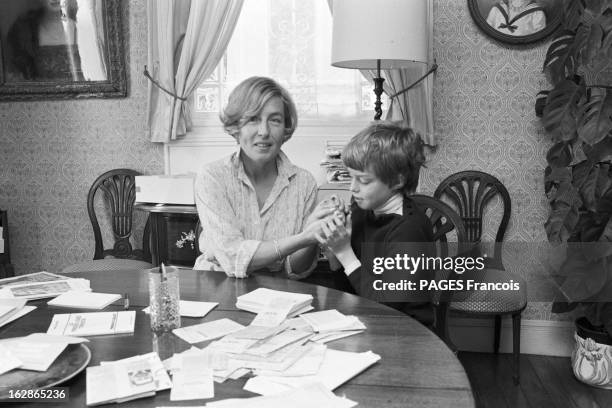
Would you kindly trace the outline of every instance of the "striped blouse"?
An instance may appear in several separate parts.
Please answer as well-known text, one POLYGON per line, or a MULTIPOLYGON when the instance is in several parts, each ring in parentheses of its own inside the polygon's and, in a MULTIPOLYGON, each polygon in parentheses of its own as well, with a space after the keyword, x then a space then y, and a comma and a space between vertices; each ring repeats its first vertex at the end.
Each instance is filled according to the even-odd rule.
MULTIPOLYGON (((238 151, 228 157, 204 166, 195 181, 195 198, 202 229, 199 241, 199 248, 202 253, 197 259, 193 269, 216 270, 223 271, 229 276, 243 278, 247 276, 247 268, 260 243, 297 234, 303 230, 307 216, 311 213, 316 205, 317 187, 314 177, 307 171, 292 164, 281 150, 277 159, 278 176, 263 206, 260 210, 255 190, 245 171, 238 151)), ((283 269, 291 277, 290 265, 288 259, 282 264, 278 261, 268 267, 272 270, 283 269)))

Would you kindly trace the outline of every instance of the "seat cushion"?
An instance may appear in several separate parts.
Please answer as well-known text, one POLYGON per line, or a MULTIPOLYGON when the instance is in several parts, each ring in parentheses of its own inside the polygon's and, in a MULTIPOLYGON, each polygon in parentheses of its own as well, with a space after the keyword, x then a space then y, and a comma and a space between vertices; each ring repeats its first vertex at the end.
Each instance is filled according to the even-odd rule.
MULTIPOLYGON (((483 313, 491 313, 500 314, 514 312, 521 310, 526 306, 527 300, 526 283, 522 277, 515 273, 498 269, 483 269, 485 270, 471 272, 465 279, 474 280, 479 285, 483 283, 487 284, 496 283, 500 284, 513 282, 518 284, 518 290, 484 290, 476 289, 453 292, 452 301, 449 306, 451 310, 455 310, 464 312, 483 313)), ((466 281, 464 281, 464 288, 468 287, 466 281)))
POLYGON ((76 272, 95 271, 124 270, 140 270, 153 268, 153 265, 145 261, 125 259, 110 258, 108 259, 104 259, 87 261, 71 265, 64 268, 61 272, 63 274, 76 272))

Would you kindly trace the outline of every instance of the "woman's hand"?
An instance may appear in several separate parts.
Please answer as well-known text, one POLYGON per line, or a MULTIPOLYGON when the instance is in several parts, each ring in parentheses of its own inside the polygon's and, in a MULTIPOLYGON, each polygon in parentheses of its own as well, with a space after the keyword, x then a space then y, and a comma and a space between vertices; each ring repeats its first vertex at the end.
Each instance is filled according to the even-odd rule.
POLYGON ((333 214, 335 215, 325 219, 321 227, 323 234, 315 233, 318 242, 328 248, 334 253, 336 254, 350 249, 350 242, 352 229, 351 224, 351 217, 350 213, 346 219, 338 214, 333 214))

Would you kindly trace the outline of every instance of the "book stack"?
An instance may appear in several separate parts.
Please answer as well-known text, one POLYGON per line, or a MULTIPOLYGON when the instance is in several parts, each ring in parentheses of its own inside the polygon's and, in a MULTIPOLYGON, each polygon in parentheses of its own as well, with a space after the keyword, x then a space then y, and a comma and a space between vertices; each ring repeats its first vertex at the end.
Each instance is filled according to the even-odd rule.
POLYGON ((237 297, 236 307, 253 313, 259 313, 265 310, 271 302, 276 301, 288 302, 290 305, 288 316, 291 317, 313 309, 311 305, 313 299, 312 295, 288 292, 278 291, 265 288, 259 288, 251 292, 237 297))
POLYGON ((172 383, 157 353, 152 352, 147 354, 132 357, 111 362, 103 362, 98 366, 86 367, 86 405, 91 406, 109 403, 120 403, 155 395, 156 391, 171 389, 172 383))
POLYGON ((344 143, 345 142, 326 142, 325 157, 319 165, 325 169, 327 182, 334 184, 345 184, 350 182, 350 176, 346 167, 341 158, 341 153, 344 143))

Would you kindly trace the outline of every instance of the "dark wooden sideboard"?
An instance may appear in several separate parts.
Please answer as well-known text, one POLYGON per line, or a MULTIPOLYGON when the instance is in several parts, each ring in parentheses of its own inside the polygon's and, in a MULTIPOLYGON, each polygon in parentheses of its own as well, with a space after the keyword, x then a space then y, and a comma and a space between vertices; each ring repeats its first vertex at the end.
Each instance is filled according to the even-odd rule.
POLYGON ((8 218, 7 211, 0 210, 0 229, 3 231, 0 234, 0 239, 2 239, 2 242, 0 242, 0 278, 5 278, 14 276, 14 269, 11 263, 10 256, 10 245, 8 223, 8 218))

